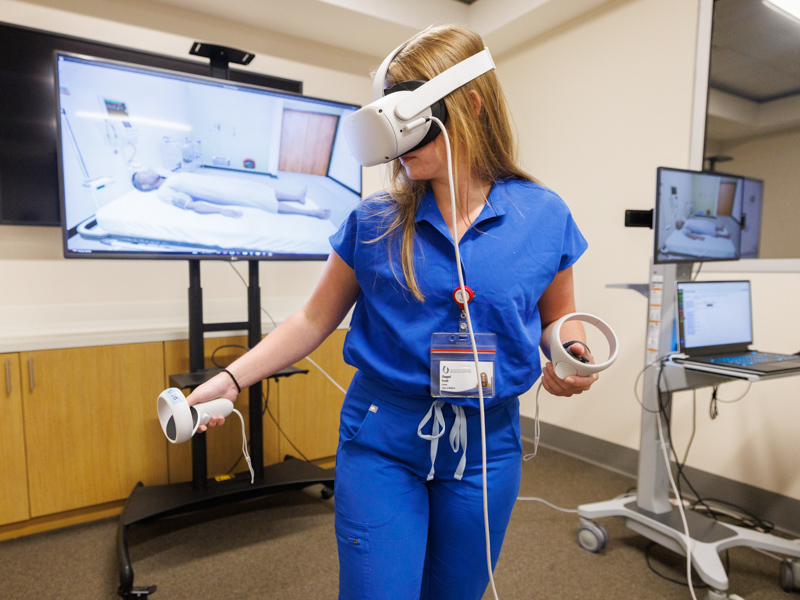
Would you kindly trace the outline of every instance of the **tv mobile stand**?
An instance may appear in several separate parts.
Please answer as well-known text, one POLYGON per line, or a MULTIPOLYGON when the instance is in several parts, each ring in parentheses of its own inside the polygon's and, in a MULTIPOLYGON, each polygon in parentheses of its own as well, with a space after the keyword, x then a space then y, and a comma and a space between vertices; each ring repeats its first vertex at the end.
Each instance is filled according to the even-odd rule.
MULTIPOLYGON (((145 486, 140 482, 134 487, 121 514, 117 530, 117 550, 120 580, 118 595, 126 600, 145 598, 156 591, 156 585, 134 587, 134 575, 128 549, 128 531, 131 525, 280 492, 301 489, 317 484, 324 485, 321 495, 326 499, 333 495, 334 481, 334 469, 324 469, 306 461, 289 457, 282 462, 265 467, 263 455, 263 407, 260 384, 249 387, 249 439, 251 462, 255 473, 254 484, 250 483, 250 471, 238 474, 232 479, 218 482, 207 478, 206 449, 205 435, 192 436, 192 482, 187 482, 153 486, 145 486)), ((178 388, 195 387, 217 374, 220 369, 204 369, 204 333, 208 331, 233 331, 246 329, 248 333, 248 346, 252 347, 261 341, 261 318, 258 261, 249 261, 248 318, 246 322, 203 324, 202 289, 200 285, 200 261, 191 259, 189 298, 189 352, 191 373, 170 376, 170 385, 178 388)), ((309 371, 290 367, 270 376, 275 379, 309 371)))
MULTIPOLYGON (((747 546, 775 552, 796 558, 800 557, 800 543, 737 526, 720 523, 691 511, 685 511, 689 533, 687 539, 679 512, 669 499, 670 484, 658 430, 658 419, 662 420, 662 430, 666 432, 673 392, 696 389, 736 380, 729 376, 691 370, 678 363, 663 360, 672 352, 672 334, 675 323, 675 282, 690 279, 692 264, 651 264, 649 285, 625 286, 645 294, 649 298, 647 339, 637 487, 637 495, 579 506, 578 543, 585 549, 596 553, 609 541, 605 529, 592 520, 612 516, 620 517, 630 529, 685 557, 687 545, 691 548, 692 564, 701 579, 711 587, 705 600, 725 600, 739 597, 727 593, 729 581, 718 553, 732 547, 747 546)), ((663 442, 669 452, 668 439, 663 442)))

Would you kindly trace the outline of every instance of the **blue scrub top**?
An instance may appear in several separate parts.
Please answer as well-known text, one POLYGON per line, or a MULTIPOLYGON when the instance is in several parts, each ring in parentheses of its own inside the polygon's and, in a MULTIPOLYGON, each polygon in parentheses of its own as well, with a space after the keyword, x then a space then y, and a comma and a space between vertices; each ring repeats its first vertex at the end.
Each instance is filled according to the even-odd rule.
MULTIPOLYGON (((430 356, 432 332, 457 332, 461 312, 451 296, 459 284, 452 237, 429 188, 417 209, 414 259, 416 280, 426 300, 420 302, 404 287, 398 235, 389 235, 373 243, 391 224, 393 205, 381 194, 366 199, 350 214, 330 240, 333 250, 354 270, 360 289, 344 347, 344 360, 371 378, 380 380, 395 393, 430 398, 430 356)), ((487 407, 529 390, 542 373, 538 348, 542 329, 537 302, 558 272, 571 266, 588 247, 563 200, 550 190, 527 180, 507 179, 494 183, 482 212, 462 238, 459 246, 466 284, 476 293, 469 307, 475 333, 496 333, 498 346, 495 370, 495 396, 485 402, 487 407)), ((449 403, 478 407, 478 398, 448 398, 449 403)))

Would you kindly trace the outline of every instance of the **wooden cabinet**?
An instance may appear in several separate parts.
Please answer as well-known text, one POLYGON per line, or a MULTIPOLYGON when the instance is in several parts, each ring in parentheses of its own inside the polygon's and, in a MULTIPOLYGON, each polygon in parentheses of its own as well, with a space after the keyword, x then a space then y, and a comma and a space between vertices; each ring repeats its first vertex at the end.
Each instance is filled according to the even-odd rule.
MULTIPOLYGON (((339 416, 345 395, 321 373, 319 369, 304 359, 295 366, 309 370, 308 375, 297 375, 281 380, 279 384, 278 419, 285 434, 310 461, 334 456, 338 443, 339 416)), ((310 357, 343 388, 347 389, 356 370, 343 361, 342 352, 346 331, 337 329, 310 357)), ((287 454, 298 455, 282 434, 279 448, 281 457, 287 454)))
MULTIPOLYGON (((295 366, 310 370, 307 375, 301 374, 262 383, 264 448, 264 465, 275 464, 287 455, 300 456, 289 440, 311 461, 335 456, 338 439, 339 416, 344 396, 316 367, 304 359, 295 366), (279 435, 278 422, 286 435, 279 435)), ((210 429, 206 434, 207 470, 209 477, 227 474, 242 455, 241 426, 237 415, 230 415, 224 427, 210 429)), ((337 330, 311 355, 311 359, 321 367, 340 385, 346 389, 356 370, 343 362, 342 353, 345 331, 337 330)), ((229 338, 211 338, 205 340, 206 367, 226 366, 243 353, 244 337, 229 338)), ((169 445, 169 478, 171 483, 191 480, 191 443, 169 445)), ((166 375, 187 372, 189 368, 187 341, 165 343, 166 375)), ((234 405, 243 415, 249 432, 248 393, 244 390, 234 405)), ((233 472, 247 470, 243 459, 233 472)))
POLYGON ((166 442, 157 419, 156 399, 163 388, 164 372, 163 343, 125 345, 40 351, 20 353, 23 388, 22 387, 31 518, 109 502, 126 498, 138 481, 151 485, 167 483, 166 442))
MULTIPOLYGON (((157 418, 156 398, 169 384, 168 375, 188 372, 188 341, 176 341, 0 354, 0 540, 15 536, 14 532, 36 532, 117 512, 137 482, 154 485, 191 480, 191 444, 170 444, 164 436, 157 418)), ((284 432, 309 460, 329 459, 335 455, 343 394, 315 367, 305 360, 296 365, 308 369, 307 373, 261 383, 268 412, 263 417, 265 465, 277 463, 287 454, 299 456, 273 420, 277 420, 284 432)), ((226 475, 242 456, 242 430, 238 417, 232 414, 225 426, 206 432, 208 476, 226 475)), ((341 359, 345 331, 335 331, 310 357, 346 389, 355 371, 341 359)), ((206 366, 226 366, 244 352, 244 337, 205 339, 206 366)), ((244 392, 236 403, 249 432, 248 393, 244 392)), ((234 472, 247 470, 243 459, 234 472)))
POLYGON ((28 498, 28 489, 25 444, 19 358, 18 354, 0 354, 0 429, 0 525, 26 520, 30 517, 28 498))

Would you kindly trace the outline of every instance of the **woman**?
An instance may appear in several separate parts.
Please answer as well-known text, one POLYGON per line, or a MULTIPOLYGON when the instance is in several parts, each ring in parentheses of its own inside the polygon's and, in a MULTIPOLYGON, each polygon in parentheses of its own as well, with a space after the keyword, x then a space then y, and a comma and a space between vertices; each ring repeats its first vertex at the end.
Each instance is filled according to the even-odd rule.
MULTIPOLYGON (((308 355, 335 329, 355 303, 344 352, 345 360, 358 369, 343 404, 336 464, 336 527, 340 564, 340 599, 480 599, 488 583, 483 520, 480 417, 477 398, 448 398, 449 408, 431 397, 431 334, 457 331, 461 312, 451 297, 458 284, 453 241, 459 243, 466 282, 477 294, 469 307, 475 332, 496 334, 497 358, 492 379, 494 395, 485 400, 487 459, 492 562, 496 562, 519 487, 521 458, 518 395, 530 388, 542 373, 538 347, 546 352, 553 322, 575 310, 571 267, 587 246, 563 202, 516 166, 510 119, 496 75, 491 70, 446 97, 447 128, 452 144, 457 202, 457 232, 453 231, 444 135, 393 162, 390 190, 362 201, 331 239, 333 251, 311 299, 252 350, 188 397, 190 404, 221 396, 235 399, 238 385, 248 386, 308 355), (432 422, 443 422, 453 450, 439 448, 432 422)), ((428 79, 484 49, 480 36, 456 26, 429 29, 411 39, 392 61, 386 83, 428 79)), ((570 396, 588 389, 597 376, 557 378, 548 362, 543 374, 544 389, 555 395, 570 396)), ((584 340, 580 322, 567 322, 561 332, 571 340, 584 340)), ((570 349, 582 356, 585 348, 575 343, 570 349)))

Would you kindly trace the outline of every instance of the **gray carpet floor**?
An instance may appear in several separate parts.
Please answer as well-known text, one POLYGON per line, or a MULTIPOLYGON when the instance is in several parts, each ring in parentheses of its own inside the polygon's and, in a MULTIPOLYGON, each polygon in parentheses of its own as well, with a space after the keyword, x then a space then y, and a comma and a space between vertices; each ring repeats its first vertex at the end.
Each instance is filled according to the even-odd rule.
MULTIPOLYGON (((129 547, 137 585, 158 585, 153 600, 246 599, 250 598, 332 600, 337 597, 337 558, 333 522, 333 501, 321 499, 319 486, 130 527, 129 547)), ((692 599, 688 588, 660 577, 648 568, 645 556, 649 541, 631 531, 617 517, 600 520, 609 533, 609 544, 597 554, 585 551, 576 543, 577 515, 559 512, 539 502, 517 502, 495 575, 500 600, 692 599)), ((116 517, 0 543, 0 600, 92 599, 107 600, 117 599, 116 517)), ((580 504, 608 500, 624 493, 636 484, 633 479, 542 447, 537 457, 523 465, 521 496, 539 496, 559 506, 574 509, 580 504)), ((783 593, 779 585, 779 561, 745 547, 730 550, 730 591, 748 600, 790 600, 800 595, 783 593)), ((651 566, 672 579, 685 580, 685 560, 662 548, 653 546, 649 552, 651 566)), ((697 589, 697 600, 704 600, 707 590, 697 589)))

